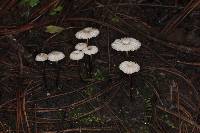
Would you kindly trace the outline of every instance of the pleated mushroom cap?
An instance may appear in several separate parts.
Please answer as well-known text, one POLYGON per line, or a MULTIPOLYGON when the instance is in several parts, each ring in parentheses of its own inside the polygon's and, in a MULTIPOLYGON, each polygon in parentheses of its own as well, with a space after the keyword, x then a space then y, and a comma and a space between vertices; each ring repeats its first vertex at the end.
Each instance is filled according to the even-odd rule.
POLYGON ((123 53, 123 51, 127 52, 130 51, 134 51, 140 48, 141 47, 141 43, 137 40, 133 38, 127 37, 126 38, 116 39, 111 45, 112 48, 117 51, 122 51, 123 53))
POLYGON ((84 53, 81 51, 76 50, 72 52, 71 51, 70 58, 72 60, 80 60, 84 57, 84 53))
POLYGON ((63 59, 64 57, 65 59, 65 56, 63 52, 57 51, 53 51, 49 53, 48 56, 48 60, 53 62, 57 62, 63 59))
POLYGON ((98 51, 98 47, 94 46, 89 46, 87 47, 82 50, 85 54, 89 55, 93 55, 97 53, 98 51))
POLYGON ((76 43, 75 49, 78 50, 82 50, 88 46, 88 44, 86 43, 78 43, 77 45, 76 43))
POLYGON ((119 66, 119 69, 125 73, 126 74, 132 74, 136 72, 139 72, 140 68, 140 67, 137 63, 130 61, 126 61, 122 62, 119 66))
POLYGON ((45 53, 41 53, 37 55, 36 54, 35 61, 42 62, 46 61, 48 59, 48 55, 45 53))
POLYGON ((77 32, 75 35, 77 39, 90 39, 94 37, 97 37, 99 35, 100 31, 98 29, 90 27, 86 27, 88 28, 85 28, 77 32))

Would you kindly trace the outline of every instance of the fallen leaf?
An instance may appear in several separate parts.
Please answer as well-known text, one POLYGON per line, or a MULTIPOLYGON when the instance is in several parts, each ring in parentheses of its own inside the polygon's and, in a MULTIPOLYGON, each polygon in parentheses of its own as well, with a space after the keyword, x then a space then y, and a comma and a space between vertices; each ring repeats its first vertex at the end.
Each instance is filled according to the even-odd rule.
POLYGON ((65 29, 62 27, 52 25, 48 25, 50 26, 47 26, 45 32, 52 33, 50 34, 59 33, 61 32, 65 29))

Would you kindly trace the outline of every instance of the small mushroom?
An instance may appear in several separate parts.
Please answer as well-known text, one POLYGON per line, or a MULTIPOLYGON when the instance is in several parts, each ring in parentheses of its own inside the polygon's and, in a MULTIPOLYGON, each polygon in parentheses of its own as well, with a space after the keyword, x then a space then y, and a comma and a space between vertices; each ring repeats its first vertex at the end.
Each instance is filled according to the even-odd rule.
POLYGON ((130 99, 132 99, 133 86, 132 79, 132 74, 140 71, 140 67, 137 63, 130 61, 126 61, 122 62, 119 66, 119 69, 126 74, 128 74, 130 79, 130 99))
POLYGON ((77 50, 73 51, 70 55, 70 59, 72 60, 76 60, 77 61, 83 58, 84 57, 84 53, 82 51, 77 50))
POLYGON ((92 55, 94 55, 98 53, 98 47, 94 46, 89 46, 87 47, 82 50, 84 53, 84 54, 89 55, 89 62, 88 60, 89 64, 89 73, 91 77, 93 67, 92 62, 92 55))
POLYGON ((77 45, 76 43, 75 49, 80 51, 87 47, 89 45, 86 43, 78 43, 77 45))
POLYGON ((90 39, 98 36, 100 32, 98 29, 90 27, 87 27, 77 32, 75 35, 77 39, 86 39, 87 40, 87 44, 88 44, 88 40, 90 39))
POLYGON ((48 60, 52 62, 55 62, 56 64, 57 77, 56 78, 56 86, 58 89, 59 85, 60 71, 60 68, 58 62, 65 58, 65 54, 63 52, 57 51, 53 51, 49 53, 48 56, 48 60))
POLYGON ((94 46, 89 46, 85 48, 82 50, 85 54, 86 54, 91 56, 96 54, 98 51, 98 47, 94 46))
POLYGON ((43 66, 43 70, 42 74, 43 76, 44 88, 47 88, 46 73, 46 62, 48 58, 48 55, 45 53, 39 53, 37 56, 36 54, 35 61, 40 62, 42 62, 43 66))
POLYGON ((140 41, 137 40, 133 38, 128 37, 124 37, 126 38, 117 39, 111 44, 112 48, 117 51, 126 52, 127 56, 128 56, 128 52, 130 51, 134 51, 140 48, 141 46, 141 45, 140 41))
POLYGON ((41 53, 37 55, 36 54, 35 61, 41 62, 45 62, 48 58, 48 55, 45 53, 41 53))
POLYGON ((84 55, 84 53, 82 51, 76 50, 72 52, 71 52, 69 57, 70 57, 71 60, 73 60, 77 61, 77 63, 79 67, 78 71, 79 69, 79 72, 80 79, 82 79, 81 76, 81 67, 78 61, 82 59, 83 59, 84 55))
POLYGON ((57 51, 53 51, 49 53, 48 56, 48 60, 54 62, 59 63, 57 62, 65 58, 65 56, 63 52, 57 51))
POLYGON ((99 33, 100 33, 98 29, 90 27, 87 27, 77 32, 75 35, 77 39, 90 39, 99 35, 99 33))

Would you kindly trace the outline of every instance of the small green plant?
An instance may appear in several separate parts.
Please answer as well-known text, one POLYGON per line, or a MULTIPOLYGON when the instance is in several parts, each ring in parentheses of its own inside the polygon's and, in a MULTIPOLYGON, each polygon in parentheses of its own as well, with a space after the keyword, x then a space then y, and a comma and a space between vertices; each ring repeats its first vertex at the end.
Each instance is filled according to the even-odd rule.
POLYGON ((120 21, 119 18, 120 17, 115 16, 114 15, 111 19, 112 22, 117 23, 120 21))
POLYGON ((81 111, 80 108, 75 108, 77 109, 73 109, 73 110, 69 112, 69 116, 75 119, 79 117, 81 115, 81 111))
POLYGON ((79 118, 82 114, 83 116, 82 109, 80 108, 76 108, 78 109, 75 109, 69 113, 69 116, 75 119, 79 119, 77 120, 79 124, 84 125, 99 124, 103 124, 104 123, 103 119, 102 119, 99 117, 93 114, 85 116, 86 117, 79 118))
POLYGON ((152 110, 153 106, 152 108, 151 98, 144 98, 144 109, 145 113, 144 122, 146 126, 146 129, 150 123, 150 122, 152 118, 152 113, 153 111, 152 110))
POLYGON ((144 101, 145 111, 148 112, 152 112, 152 109, 151 98, 145 98, 144 101))
MULTIPOLYGON (((138 89, 139 93, 143 97, 144 113, 144 119, 143 121, 145 125, 144 124, 146 131, 147 129, 149 126, 149 125, 151 122, 153 114, 153 109, 152 100, 153 94, 153 90, 149 84, 142 84, 144 85, 139 87, 142 87, 138 89)), ((147 132, 143 131, 145 132, 143 133, 149 133, 147 132)), ((141 83, 140 81, 139 83, 141 83)))
POLYGON ((95 92, 95 88, 91 86, 92 87, 89 87, 84 91, 87 96, 90 96, 94 94, 95 92))
POLYGON ((101 81, 105 80, 105 78, 103 72, 99 69, 98 68, 94 74, 94 78, 97 80, 103 80, 101 81))
POLYGON ((96 124, 103 124, 104 123, 102 119, 100 117, 93 115, 89 115, 86 117, 82 118, 79 120, 81 124, 87 125, 96 124))
POLYGON ((23 4, 30 7, 34 7, 38 5, 40 2, 40 0, 19 0, 21 4, 23 4))
POLYGON ((59 14, 61 11, 62 13, 63 7, 64 6, 60 5, 58 6, 52 10, 50 11, 49 15, 53 16, 59 14))

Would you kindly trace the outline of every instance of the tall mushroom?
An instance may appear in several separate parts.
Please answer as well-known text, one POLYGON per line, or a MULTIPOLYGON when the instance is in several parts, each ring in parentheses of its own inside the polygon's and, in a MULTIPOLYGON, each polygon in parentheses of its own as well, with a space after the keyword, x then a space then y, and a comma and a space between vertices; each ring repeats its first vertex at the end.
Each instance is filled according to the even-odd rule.
POLYGON ((35 61, 39 62, 42 62, 43 66, 43 70, 42 74, 43 76, 44 88, 47 88, 46 73, 46 62, 48 58, 48 55, 45 53, 40 53, 36 55, 35 60, 35 61))
POLYGON ((82 59, 84 57, 84 53, 82 51, 76 50, 72 52, 71 52, 69 57, 70 57, 71 60, 73 60, 77 61, 77 65, 79 66, 79 70, 78 68, 79 72, 80 79, 82 79, 81 76, 81 67, 78 61, 82 59))
POLYGON ((129 75, 130 85, 130 90, 129 88, 130 95, 130 99, 132 99, 132 95, 134 87, 133 89, 133 83, 132 79, 133 73, 139 72, 140 71, 140 67, 137 63, 130 61, 125 61, 123 62, 119 65, 119 69, 124 72, 124 73, 129 75))
POLYGON ((82 50, 84 53, 84 54, 89 55, 89 62, 88 60, 89 64, 88 62, 89 66, 89 73, 91 77, 93 66, 92 59, 92 55, 94 55, 98 53, 98 47, 94 46, 89 46, 87 47, 82 50))
POLYGON ((60 61, 65 58, 65 56, 63 52, 57 51, 53 51, 49 53, 48 56, 48 60, 52 62, 53 62, 57 63, 55 64, 56 66, 57 75, 56 80, 56 86, 58 89, 59 85, 60 71, 60 67, 58 63, 60 61))

